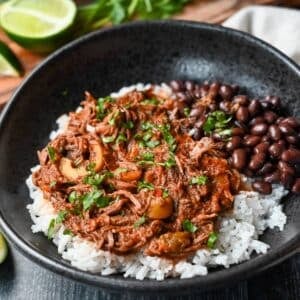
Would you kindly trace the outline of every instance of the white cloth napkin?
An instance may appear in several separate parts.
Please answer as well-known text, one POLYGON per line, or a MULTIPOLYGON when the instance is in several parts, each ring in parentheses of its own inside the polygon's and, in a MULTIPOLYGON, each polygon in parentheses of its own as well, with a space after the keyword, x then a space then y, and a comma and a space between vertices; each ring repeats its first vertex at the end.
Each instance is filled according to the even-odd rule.
POLYGON ((241 10, 224 22, 222 25, 247 32, 271 44, 286 54, 299 64, 300 64, 300 10, 291 9, 268 6, 250 6, 241 10))

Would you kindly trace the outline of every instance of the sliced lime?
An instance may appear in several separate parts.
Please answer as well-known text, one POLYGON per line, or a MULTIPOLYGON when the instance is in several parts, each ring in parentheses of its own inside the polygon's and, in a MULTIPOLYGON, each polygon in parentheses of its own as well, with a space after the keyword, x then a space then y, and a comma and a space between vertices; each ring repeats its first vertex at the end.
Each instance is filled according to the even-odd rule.
POLYGON ((76 14, 76 6, 72 0, 11 0, 1 5, 0 16, 0 23, 5 32, 15 41, 24 47, 37 52, 50 52, 65 42, 73 24, 76 14))
POLYGON ((5 240, 3 235, 0 232, 0 264, 4 261, 7 256, 8 250, 8 248, 5 240))
POLYGON ((19 76, 22 74, 23 70, 22 66, 18 59, 15 55, 6 44, 0 41, 0 76, 19 76))

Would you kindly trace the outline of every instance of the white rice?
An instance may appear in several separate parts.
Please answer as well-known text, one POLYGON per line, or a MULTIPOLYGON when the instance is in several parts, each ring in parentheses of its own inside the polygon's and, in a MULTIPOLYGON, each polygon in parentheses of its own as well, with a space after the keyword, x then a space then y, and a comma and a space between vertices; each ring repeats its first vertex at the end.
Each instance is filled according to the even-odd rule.
MULTIPOLYGON (((147 278, 161 280, 171 277, 189 278, 200 275, 206 275, 211 267, 222 266, 227 268, 231 265, 250 259, 251 253, 265 254, 270 246, 257 238, 268 228, 283 230, 286 220, 286 216, 283 212, 280 203, 281 198, 288 193, 281 185, 273 185, 272 194, 265 196, 255 192, 241 192, 235 196, 233 210, 225 216, 219 217, 218 221, 220 226, 216 248, 212 250, 203 249, 198 251, 192 256, 175 264, 163 258, 145 256, 141 253, 127 256, 119 256, 106 251, 98 250, 93 243, 78 237, 63 234, 65 227, 61 224, 56 226, 53 240, 63 258, 69 261, 75 267, 82 270, 107 275, 118 273, 123 273, 124 277, 131 277, 141 280, 147 278)), ((51 204, 43 198, 41 190, 34 185, 30 176, 26 181, 33 203, 27 206, 33 222, 32 229, 33 233, 40 232, 47 234, 50 221, 57 216, 51 204)), ((51 140, 64 131, 68 122, 68 115, 63 115, 57 120, 58 130, 51 132, 50 136, 51 140)), ((151 85, 138 84, 138 85, 120 89, 120 92, 111 94, 112 97, 119 97, 135 89, 142 90, 149 89, 151 85)), ((171 93, 164 84, 155 88, 157 93, 171 93)), ((92 133, 94 128, 88 125, 87 130, 92 133)), ((37 170, 40 166, 35 166, 31 171, 37 170)))

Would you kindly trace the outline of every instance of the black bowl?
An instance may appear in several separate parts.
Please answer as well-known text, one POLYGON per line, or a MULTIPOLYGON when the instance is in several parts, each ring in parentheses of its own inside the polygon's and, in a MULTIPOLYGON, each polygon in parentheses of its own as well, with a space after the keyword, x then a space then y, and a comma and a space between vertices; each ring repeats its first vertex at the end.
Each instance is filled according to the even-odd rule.
POLYGON ((50 131, 55 128, 55 121, 58 116, 77 107, 85 90, 91 91, 94 95, 103 96, 122 87, 138 82, 159 82, 173 79, 218 80, 232 84, 238 84, 243 91, 254 97, 261 97, 271 93, 280 96, 287 111, 299 117, 300 105, 298 99, 300 92, 300 70, 291 60, 267 44, 247 34, 217 26, 189 22, 167 21, 165 22, 139 22, 92 33, 60 49, 40 65, 25 81, 15 94, 2 115, 0 131, 0 211, 1 215, 0 224, 6 235, 22 252, 36 262, 54 271, 79 281, 116 291, 124 288, 128 291, 182 293, 225 285, 250 276, 279 262, 296 252, 300 242, 300 197, 290 196, 285 200, 284 209, 287 215, 287 224, 282 232, 276 230, 268 231, 261 238, 272 246, 267 254, 254 257, 248 261, 230 268, 213 270, 207 276, 190 279, 170 279, 160 282, 150 280, 140 281, 132 279, 125 279, 120 275, 104 277, 75 269, 58 255, 55 246, 41 234, 32 234, 30 227, 32 223, 25 206, 31 202, 24 181, 30 173, 29 169, 37 163, 36 151, 45 145, 50 131))

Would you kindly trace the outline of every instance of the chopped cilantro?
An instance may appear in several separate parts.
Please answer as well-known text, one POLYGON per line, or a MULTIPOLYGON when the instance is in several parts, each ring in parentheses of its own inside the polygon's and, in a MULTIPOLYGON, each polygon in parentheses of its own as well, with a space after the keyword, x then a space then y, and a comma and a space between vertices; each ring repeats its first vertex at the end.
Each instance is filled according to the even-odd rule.
POLYGON ((121 142, 123 142, 127 141, 127 138, 124 133, 120 133, 117 138, 116 141, 117 144, 121 142))
POLYGON ((190 184, 193 185, 205 185, 207 183, 208 179, 208 177, 203 175, 199 175, 201 176, 194 177, 191 179, 190 184))
POLYGON ((56 153, 54 148, 50 146, 47 146, 47 149, 49 157, 52 162, 55 162, 56 160, 56 153))
POLYGON ((98 100, 97 107, 97 118, 100 120, 102 120, 105 116, 107 112, 106 111, 106 104, 112 102, 113 100, 112 98, 108 96, 108 97, 103 98, 99 98, 98 100))
POLYGON ((190 113, 190 108, 189 107, 185 107, 183 111, 185 116, 188 117, 189 117, 190 113))
POLYGON ((111 126, 114 126, 116 121, 116 118, 119 116, 120 112, 119 111, 115 111, 112 115, 108 122, 111 126))
POLYGON ((138 184, 138 191, 142 190, 143 189, 154 190, 154 188, 153 184, 145 181, 139 181, 138 184))
POLYGON ((164 166, 167 168, 172 168, 170 167, 176 166, 176 161, 173 155, 170 155, 167 161, 164 162, 163 165, 164 166))
POLYGON ((197 231, 198 228, 189 220, 187 220, 187 219, 183 221, 182 226, 185 231, 193 233, 197 231))
POLYGON ((108 206, 109 202, 110 202, 110 198, 104 195, 103 191, 99 190, 94 190, 86 194, 82 197, 83 208, 85 211, 89 209, 94 205, 95 205, 102 208, 108 206))
POLYGON ((102 137, 102 141, 105 143, 110 143, 114 141, 116 137, 114 136, 109 136, 105 137, 102 137))
POLYGON ((151 140, 149 141, 148 141, 142 144, 144 145, 144 146, 152 149, 158 146, 159 144, 160 146, 160 142, 157 140, 151 140))
POLYGON ((150 152, 145 152, 147 153, 142 154, 142 159, 146 161, 153 161, 154 159, 154 154, 150 152))
POLYGON ((213 232, 211 233, 210 233, 207 243, 207 247, 211 249, 213 249, 218 238, 218 237, 217 233, 213 232))
POLYGON ((163 192, 162 196, 164 197, 162 198, 167 198, 169 195, 169 191, 166 189, 164 189, 163 192))
POLYGON ((170 124, 163 124, 165 125, 160 125, 159 128, 162 134, 164 139, 168 145, 170 150, 170 151, 174 152, 175 151, 177 146, 176 141, 172 134, 171 133, 170 128, 170 124))
POLYGON ((134 123, 132 121, 128 121, 128 122, 122 124, 122 126, 126 129, 133 129, 134 127, 134 123))
POLYGON ((206 121, 203 126, 203 129, 205 133, 211 133, 215 130, 225 130, 232 118, 231 116, 227 116, 223 111, 214 111, 209 114, 206 121))
POLYGON ((68 197, 68 201, 71 203, 76 203, 74 202, 78 199, 76 191, 72 191, 69 195, 68 197))
POLYGON ((54 180, 50 182, 50 188, 55 187, 57 182, 54 180))
POLYGON ((74 236, 74 235, 71 231, 70 229, 66 229, 63 231, 63 235, 67 235, 74 236))
POLYGON ((135 222, 133 226, 135 227, 133 228, 138 228, 139 227, 145 223, 146 223, 146 216, 143 216, 141 217, 135 222))
POLYGON ((159 101, 157 99, 153 98, 151 99, 146 99, 141 102, 142 105, 158 105, 159 103, 159 101))
POLYGON ((50 222, 47 232, 48 239, 51 239, 55 233, 56 225, 61 224, 64 220, 68 212, 66 211, 60 211, 55 219, 52 219, 50 222))

